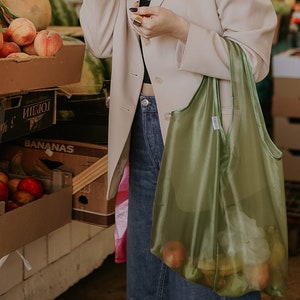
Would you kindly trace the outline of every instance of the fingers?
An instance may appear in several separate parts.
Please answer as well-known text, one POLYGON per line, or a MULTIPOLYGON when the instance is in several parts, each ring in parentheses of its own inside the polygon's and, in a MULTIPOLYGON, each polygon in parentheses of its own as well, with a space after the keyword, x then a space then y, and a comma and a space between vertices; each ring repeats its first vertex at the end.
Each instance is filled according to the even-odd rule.
POLYGON ((138 27, 140 27, 141 26, 143 21, 143 17, 139 15, 138 15, 134 18, 133 22, 133 26, 134 25, 138 27))
POLYGON ((132 26, 135 32, 136 32, 140 35, 148 39, 157 35, 162 30, 156 27, 161 23, 157 20, 161 18, 159 13, 161 8, 159 7, 132 7, 130 8, 129 9, 129 17, 132 23, 132 26))

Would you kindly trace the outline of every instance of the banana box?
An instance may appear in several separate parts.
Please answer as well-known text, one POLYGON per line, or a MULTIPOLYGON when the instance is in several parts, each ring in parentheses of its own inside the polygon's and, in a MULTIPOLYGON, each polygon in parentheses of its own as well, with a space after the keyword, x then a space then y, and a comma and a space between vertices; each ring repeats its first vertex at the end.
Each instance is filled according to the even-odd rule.
MULTIPOLYGON (((96 162, 107 154, 107 146, 66 140, 37 139, 33 138, 22 138, 11 142, 0 145, 0 168, 6 168, 7 172, 24 176, 30 175, 39 177, 48 176, 54 170, 59 170, 71 173, 73 177, 83 172, 96 162)), ((113 224, 115 220, 115 199, 110 200, 106 200, 107 182, 107 172, 83 187, 73 195, 73 201, 72 218, 76 220, 102 226, 108 226, 113 224)), ((73 183, 73 191, 74 189, 74 181, 73 183)), ((90 176, 87 173, 86 177, 90 176)))

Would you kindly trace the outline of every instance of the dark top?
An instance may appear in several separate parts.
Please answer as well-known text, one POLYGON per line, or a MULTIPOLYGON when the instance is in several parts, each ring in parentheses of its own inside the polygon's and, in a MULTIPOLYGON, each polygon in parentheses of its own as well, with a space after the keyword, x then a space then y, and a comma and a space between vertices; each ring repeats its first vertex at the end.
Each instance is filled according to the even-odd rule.
MULTIPOLYGON (((151 83, 151 82, 147 69, 145 65, 145 61, 144 64, 144 77, 143 82, 146 83, 151 83)), ((149 6, 151 0, 140 0, 139 5, 140 6, 149 6)), ((144 61, 144 58, 143 59, 144 61)))
POLYGON ((152 0, 140 0, 139 2, 139 6, 149 6, 149 5, 151 1, 152 0))

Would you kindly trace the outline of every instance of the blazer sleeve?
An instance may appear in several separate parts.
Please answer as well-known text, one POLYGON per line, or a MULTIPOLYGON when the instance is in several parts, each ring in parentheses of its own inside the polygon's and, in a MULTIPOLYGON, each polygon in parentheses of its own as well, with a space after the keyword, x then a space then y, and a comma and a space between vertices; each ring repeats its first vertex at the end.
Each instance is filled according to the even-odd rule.
POLYGON ((219 33, 204 28, 191 22, 186 44, 180 43, 177 49, 178 64, 180 69, 222 79, 229 79, 227 47, 224 38, 229 39, 238 43, 244 50, 247 56, 252 69, 255 80, 260 81, 267 75, 269 71, 271 50, 273 37, 277 22, 276 13, 270 0, 216 0, 217 10, 219 20, 223 32, 219 33))
POLYGON ((112 57, 113 39, 113 34, 119 10, 120 0, 98 1, 100 0, 83 0, 83 2, 80 11, 80 22, 84 35, 85 42, 90 51, 97 57, 112 57))

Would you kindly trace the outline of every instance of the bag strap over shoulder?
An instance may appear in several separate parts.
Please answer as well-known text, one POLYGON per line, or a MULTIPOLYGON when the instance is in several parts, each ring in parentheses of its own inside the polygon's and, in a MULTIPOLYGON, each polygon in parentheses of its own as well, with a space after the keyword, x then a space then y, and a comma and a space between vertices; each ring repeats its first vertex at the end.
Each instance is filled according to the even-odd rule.
POLYGON ((268 154, 275 159, 282 159, 282 153, 272 141, 266 128, 265 122, 258 96, 256 85, 251 68, 246 55, 242 48, 236 43, 226 39, 228 49, 230 64, 230 71, 233 107, 233 115, 232 122, 236 122, 236 111, 240 110, 240 119, 243 120, 245 115, 250 113, 248 109, 252 110, 254 115, 256 124, 258 129, 261 141, 268 154))

